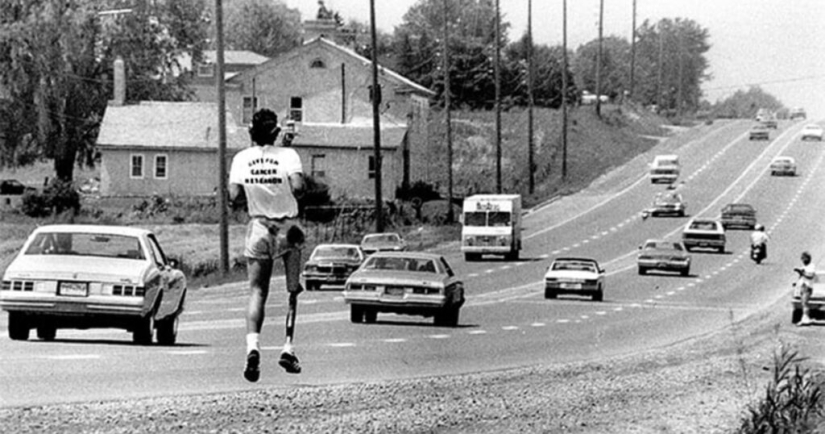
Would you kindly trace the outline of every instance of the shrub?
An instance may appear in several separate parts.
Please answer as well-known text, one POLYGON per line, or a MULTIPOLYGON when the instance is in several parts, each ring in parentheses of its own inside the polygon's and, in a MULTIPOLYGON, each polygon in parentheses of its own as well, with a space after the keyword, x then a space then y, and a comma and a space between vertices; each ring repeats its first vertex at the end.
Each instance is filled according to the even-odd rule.
POLYGON ((41 217, 53 214, 60 214, 70 210, 74 214, 78 213, 81 207, 79 194, 74 187, 72 183, 55 179, 45 189, 42 193, 30 192, 23 195, 22 202, 22 211, 27 215, 33 217, 41 217))
POLYGON ((396 189, 396 198, 400 200, 409 201, 413 200, 414 198, 418 198, 422 203, 428 201, 441 199, 441 195, 432 184, 419 180, 405 188, 401 186, 396 189))
POLYGON ((807 369, 801 368, 800 363, 805 360, 800 357, 796 351, 791 351, 783 346, 778 354, 774 354, 773 378, 767 387, 764 398, 757 403, 750 406, 747 414, 743 419, 738 432, 743 434, 748 433, 794 433, 813 432, 817 418, 823 414, 822 390, 817 378, 807 369))

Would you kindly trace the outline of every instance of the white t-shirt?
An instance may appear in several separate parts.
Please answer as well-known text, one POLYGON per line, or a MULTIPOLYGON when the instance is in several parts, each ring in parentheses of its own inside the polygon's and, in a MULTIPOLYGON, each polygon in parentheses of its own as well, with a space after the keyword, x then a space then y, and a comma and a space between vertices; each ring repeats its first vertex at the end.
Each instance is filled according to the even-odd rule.
POLYGON ((243 185, 246 196, 249 215, 253 217, 280 218, 293 218, 298 216, 298 206, 297 201, 292 193, 289 178, 292 174, 303 173, 299 155, 294 149, 278 146, 269 145, 265 146, 253 146, 237 153, 232 160, 229 179, 229 183, 243 185))
POLYGON ((764 232, 760 231, 756 231, 751 234, 751 244, 754 245, 760 244, 764 244, 769 240, 768 235, 764 232))
POLYGON ((816 280, 816 270, 814 264, 810 263, 802 268, 803 272, 799 279, 798 284, 806 286, 812 288, 814 283, 816 280))

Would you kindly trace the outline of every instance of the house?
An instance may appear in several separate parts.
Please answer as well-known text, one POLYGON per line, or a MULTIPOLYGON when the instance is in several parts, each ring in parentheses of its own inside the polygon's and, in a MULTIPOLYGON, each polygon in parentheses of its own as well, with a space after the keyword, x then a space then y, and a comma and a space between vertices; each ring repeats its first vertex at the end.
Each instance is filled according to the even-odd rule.
MULTIPOLYGON (((205 50, 202 54, 202 61, 193 64, 190 57, 184 55, 179 61, 184 71, 188 71, 191 77, 191 86, 195 93, 195 100, 217 102, 217 91, 215 83, 215 77, 217 58, 217 50, 205 50)), ((269 60, 269 58, 248 50, 224 50, 224 78, 228 79, 247 69, 253 68, 269 60)))
MULTIPOLYGON (((248 125, 255 110, 265 107, 274 110, 285 125, 288 120, 299 131, 294 146, 301 156, 307 173, 323 174, 322 181, 329 185, 331 196, 374 197, 375 168, 372 102, 370 98, 372 83, 372 62, 351 49, 327 39, 321 31, 316 37, 293 50, 227 77, 225 84, 227 109, 240 126, 248 125)), ((435 96, 433 92, 382 66, 379 71, 381 94, 380 113, 382 164, 382 198, 393 198, 397 187, 408 183, 415 174, 412 163, 426 147, 430 97, 435 96)), ((211 101, 208 89, 199 90, 196 84, 196 93, 202 101, 211 101)))
MULTIPOLYGON (((219 183, 218 132, 217 106, 213 103, 191 102, 142 102, 134 105, 109 104, 105 112, 97 142, 97 148, 101 154, 100 173, 100 195, 106 197, 137 197, 158 194, 164 196, 205 196, 215 194, 219 183)), ((231 114, 227 114, 227 169, 234 153, 250 145, 250 140, 246 130, 237 128, 231 114)))

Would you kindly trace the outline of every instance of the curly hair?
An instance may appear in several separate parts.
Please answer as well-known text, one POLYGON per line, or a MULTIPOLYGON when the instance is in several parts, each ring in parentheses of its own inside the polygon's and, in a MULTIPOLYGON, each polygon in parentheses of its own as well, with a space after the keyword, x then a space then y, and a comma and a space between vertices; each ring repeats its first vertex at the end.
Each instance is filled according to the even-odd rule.
POLYGON ((250 138, 258 145, 262 145, 273 144, 277 138, 281 129, 278 124, 278 118, 276 113, 268 109, 262 109, 253 114, 252 124, 249 130, 250 138))

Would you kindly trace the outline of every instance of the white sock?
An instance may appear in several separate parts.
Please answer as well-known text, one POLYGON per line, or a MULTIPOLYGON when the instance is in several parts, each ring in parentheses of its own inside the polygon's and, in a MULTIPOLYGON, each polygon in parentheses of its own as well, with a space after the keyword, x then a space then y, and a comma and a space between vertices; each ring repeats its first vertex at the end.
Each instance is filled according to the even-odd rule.
POLYGON ((293 353, 294 353, 293 347, 291 343, 288 342, 284 344, 282 348, 282 352, 293 353))
POLYGON ((247 349, 247 354, 253 350, 258 350, 260 353, 259 343, 259 339, 260 333, 249 333, 246 335, 247 349))

